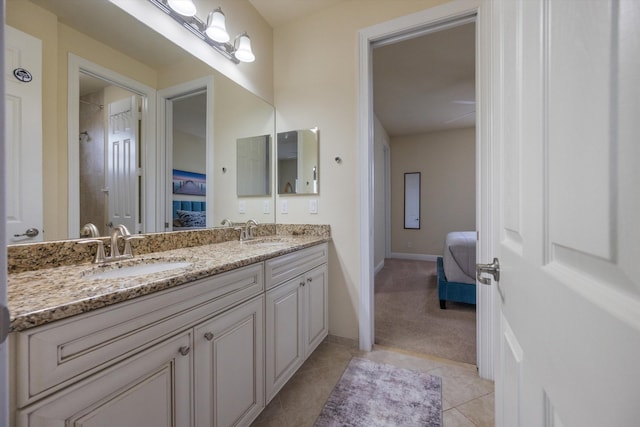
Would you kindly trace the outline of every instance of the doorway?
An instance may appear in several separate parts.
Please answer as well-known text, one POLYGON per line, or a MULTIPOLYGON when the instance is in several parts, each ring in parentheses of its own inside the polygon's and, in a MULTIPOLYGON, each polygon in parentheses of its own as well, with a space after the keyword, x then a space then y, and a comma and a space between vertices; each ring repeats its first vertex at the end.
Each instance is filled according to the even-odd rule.
POLYGON ((214 81, 212 76, 208 76, 158 91, 158 116, 162 118, 158 125, 159 156, 160 174, 164 184, 158 195, 158 203, 159 223, 164 223, 164 232, 180 228, 180 223, 174 221, 176 202, 204 202, 205 221, 206 227, 213 227, 214 197, 214 169, 214 147, 213 128, 214 110, 213 105, 214 81), (204 175, 205 189, 204 195, 185 195, 174 194, 172 181, 174 169, 204 175))
MULTIPOLYGON (((359 34, 359 96, 360 188, 360 228, 361 244, 360 273, 361 280, 359 316, 360 348, 366 351, 370 350, 374 341, 374 289, 373 226, 374 222, 373 207, 374 202, 372 177, 373 167, 373 132, 374 124, 371 62, 372 44, 384 40, 391 42, 414 37, 418 32, 431 33, 458 25, 462 22, 476 22, 477 46, 476 104, 477 112, 476 225, 480 238, 477 248, 477 260, 484 260, 488 257, 494 240, 489 220, 491 195, 488 181, 490 177, 489 154, 490 129, 488 112, 490 108, 489 90, 491 83, 491 71, 488 59, 490 41, 489 24, 490 18, 481 1, 453 1, 448 3, 361 30, 359 34)), ((493 379, 493 341, 495 318, 494 303, 495 289, 491 287, 477 287, 477 364, 480 375, 484 378, 493 379)))
MULTIPOLYGON (((390 43, 384 40, 372 45, 373 106, 376 122, 374 139, 376 143, 375 195, 384 194, 379 177, 384 175, 377 155, 380 141, 388 141, 391 154, 391 196, 384 201, 391 211, 390 240, 386 240, 382 230, 376 227, 374 261, 377 270, 380 265, 384 266, 375 277, 375 343, 472 364, 476 364, 476 337, 475 304, 447 301, 445 310, 440 308, 436 260, 443 255, 445 240, 449 232, 475 231, 475 154, 475 22, 462 21, 459 25, 390 43), (382 257, 379 241, 383 241, 390 255, 382 257), (411 188, 415 191, 414 198, 409 198, 411 188)), ((475 283, 474 270, 463 275, 466 282, 475 283)), ((375 221, 385 214, 376 204, 375 221)), ((467 249, 475 257, 475 237, 467 249)), ((444 270, 447 276, 455 277, 446 270, 454 266, 445 261, 444 270)))
MULTIPOLYGON (((106 179, 98 195, 93 195, 99 199, 106 197, 105 191, 110 191, 109 186, 119 186, 123 193, 127 193, 128 206, 126 210, 132 215, 126 219, 121 216, 120 209, 116 212, 104 204, 106 223, 112 222, 125 223, 131 232, 151 232, 157 230, 155 213, 156 193, 156 145, 155 141, 156 129, 156 93, 155 89, 78 56, 70 54, 68 65, 68 143, 68 238, 80 238, 82 226, 81 219, 81 145, 87 146, 92 141, 89 131, 80 127, 80 107, 97 110, 98 116, 106 112, 104 129, 108 129, 111 122, 113 132, 103 131, 104 141, 108 142, 110 133, 115 137, 113 141, 118 144, 134 136, 138 143, 129 147, 128 154, 136 158, 127 163, 132 167, 128 171, 129 176, 126 180, 110 181, 106 179), (127 98, 127 105, 97 101, 92 97, 85 96, 93 90, 85 88, 90 85, 89 80, 102 88, 109 87, 115 95, 113 100, 127 98), (85 99, 81 99, 81 76, 84 83, 85 99), (109 114, 109 103, 113 106, 112 114, 109 114)), ((95 224, 102 236, 102 227, 95 224)), ((95 134, 93 141, 101 139, 95 134)), ((107 169, 109 165, 108 161, 104 160, 107 169)))
POLYGON ((139 108, 142 99, 137 94, 113 85, 109 82, 81 72, 80 77, 79 122, 79 177, 80 237, 91 237, 89 228, 82 225, 93 224, 96 228, 99 236, 107 236, 114 224, 124 224, 131 232, 138 232, 142 225, 137 201, 141 196, 137 176, 140 169, 139 108))

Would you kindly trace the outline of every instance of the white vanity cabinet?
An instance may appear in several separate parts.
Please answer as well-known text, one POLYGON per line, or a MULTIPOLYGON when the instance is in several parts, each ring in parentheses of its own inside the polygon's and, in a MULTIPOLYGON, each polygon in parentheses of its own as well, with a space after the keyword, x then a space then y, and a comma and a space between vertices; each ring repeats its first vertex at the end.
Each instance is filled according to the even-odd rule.
POLYGON ((18 427, 54 427, 65 426, 88 427, 206 427, 249 426, 275 394, 290 378, 328 333, 327 288, 327 243, 322 243, 274 258, 101 308, 87 307, 87 312, 11 334, 12 422, 18 427))
POLYGON ((194 329, 195 349, 195 414, 196 426, 238 426, 249 425, 264 408, 264 296, 259 296, 238 307, 199 325, 194 329))
POLYGON ((297 370, 311 353, 328 334, 328 315, 327 244, 322 244, 276 258, 265 263, 267 289, 265 302, 266 340, 265 370, 266 380, 266 398, 267 404, 297 370))
POLYGON ((17 425, 34 427, 83 426, 157 427, 168 426, 192 426, 191 402, 192 384, 192 360, 189 354, 191 343, 191 332, 185 332, 166 340, 99 373, 61 391, 33 405, 26 410, 19 412, 17 425))
POLYGON ((20 332, 15 338, 14 365, 16 369, 16 422, 18 426, 38 427, 67 425, 82 426, 154 427, 163 426, 213 426, 248 425, 264 407, 264 327, 264 267, 262 262, 104 308, 20 332), (199 416, 207 407, 206 417, 199 416))

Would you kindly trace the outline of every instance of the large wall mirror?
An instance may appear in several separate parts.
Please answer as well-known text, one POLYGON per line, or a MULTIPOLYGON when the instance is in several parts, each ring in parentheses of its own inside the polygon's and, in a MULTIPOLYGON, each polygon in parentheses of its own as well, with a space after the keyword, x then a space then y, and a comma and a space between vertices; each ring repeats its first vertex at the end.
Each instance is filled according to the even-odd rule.
POLYGON ((319 133, 317 128, 297 130, 285 132, 278 132, 277 137, 277 152, 278 160, 277 164, 278 170, 277 174, 278 178, 277 182, 278 194, 282 195, 305 194, 319 194, 319 166, 318 162, 319 150, 319 133))
POLYGON ((252 218, 262 223, 274 222, 274 169, 269 161, 265 164, 263 194, 246 200, 239 197, 237 177, 237 140, 260 136, 271 145, 262 148, 270 153, 274 152, 275 116, 274 107, 184 51, 109 2, 93 2, 69 0, 25 0, 7 7, 7 22, 16 25, 28 18, 22 27, 31 29, 35 21, 57 41, 58 53, 43 56, 43 68, 61 72, 58 78, 45 76, 44 93, 56 93, 62 98, 52 104, 43 103, 45 150, 55 144, 59 158, 68 158, 68 165, 61 161, 44 167, 45 192, 43 202, 46 230, 44 241, 79 237, 84 224, 95 223, 101 236, 109 233, 109 223, 125 223, 132 231, 145 232, 168 231, 183 227, 174 222, 177 210, 205 212, 207 226, 219 226, 224 218, 239 223, 252 218), (109 137, 117 133, 125 139, 135 141, 130 150, 127 181, 120 176, 109 176, 110 160, 114 158, 109 137), (124 214, 114 211, 116 192, 129 198, 130 207, 124 214), (69 53, 79 59, 75 69, 77 81, 62 74, 75 66, 67 60, 69 53), (164 89, 189 86, 185 93, 172 92, 163 97, 158 96, 164 89), (68 93, 72 95, 67 104, 76 104, 76 113, 61 108, 68 93), (186 176, 189 186, 179 189, 174 184, 186 176), (58 182, 55 192, 47 191, 47 182, 58 182), (108 70, 106 77, 87 64, 95 64, 99 70, 108 70), (210 80, 194 89, 189 83, 210 80), (30 15, 20 13, 26 3, 30 15), (58 128, 46 127, 55 122, 58 128))

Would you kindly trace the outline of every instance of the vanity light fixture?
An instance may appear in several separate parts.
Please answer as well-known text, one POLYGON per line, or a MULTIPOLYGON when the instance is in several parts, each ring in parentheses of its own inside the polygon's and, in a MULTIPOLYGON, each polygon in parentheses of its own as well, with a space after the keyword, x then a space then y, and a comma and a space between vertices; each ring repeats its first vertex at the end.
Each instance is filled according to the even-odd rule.
POLYGON ((255 60, 255 56, 252 51, 251 46, 251 42, 249 37, 246 32, 245 32, 236 37, 234 46, 235 50, 235 57, 239 60, 243 62, 252 62, 255 60))
POLYGON ((230 38, 225 25, 226 18, 220 7, 219 7, 208 14, 206 23, 196 16, 196 8, 192 0, 148 0, 154 5, 167 14, 197 37, 207 43, 226 58, 237 64, 241 62, 252 62, 256 59, 251 49, 251 43, 249 37, 245 31, 234 39, 234 45, 229 42, 230 38))
POLYGON ((209 13, 207 21, 207 26, 205 32, 208 37, 213 40, 219 43, 225 43, 229 41, 230 37, 226 29, 225 20, 226 20, 225 16, 220 7, 209 13))

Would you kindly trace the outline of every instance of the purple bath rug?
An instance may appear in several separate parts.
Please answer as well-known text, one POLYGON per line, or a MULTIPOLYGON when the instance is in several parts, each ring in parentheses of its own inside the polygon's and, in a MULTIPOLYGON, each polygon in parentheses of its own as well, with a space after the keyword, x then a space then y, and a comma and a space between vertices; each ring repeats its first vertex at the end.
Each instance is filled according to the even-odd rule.
POLYGON ((380 427, 399 426, 442 427, 442 385, 441 378, 423 373, 379 363, 360 358, 353 358, 335 387, 313 427, 380 427))

